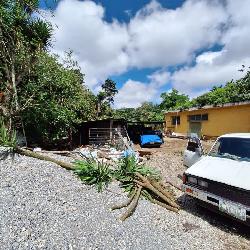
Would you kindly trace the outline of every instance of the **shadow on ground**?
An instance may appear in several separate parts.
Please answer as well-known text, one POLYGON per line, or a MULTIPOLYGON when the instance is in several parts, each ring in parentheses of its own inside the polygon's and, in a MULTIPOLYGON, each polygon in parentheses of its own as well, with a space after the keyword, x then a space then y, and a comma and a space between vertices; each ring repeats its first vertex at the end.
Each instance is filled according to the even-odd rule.
POLYGON ((250 227, 247 226, 235 220, 212 211, 199 205, 199 203, 193 198, 185 194, 184 194, 178 198, 178 202, 180 203, 183 210, 196 216, 201 218, 206 221, 210 224, 228 233, 239 235, 240 235, 246 239, 250 240, 250 227))

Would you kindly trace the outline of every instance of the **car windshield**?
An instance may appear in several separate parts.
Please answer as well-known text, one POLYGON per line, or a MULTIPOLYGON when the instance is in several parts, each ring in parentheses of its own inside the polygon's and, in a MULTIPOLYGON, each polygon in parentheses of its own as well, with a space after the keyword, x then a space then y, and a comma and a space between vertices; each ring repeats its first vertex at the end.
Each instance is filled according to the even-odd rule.
POLYGON ((214 145, 209 153, 210 156, 220 157, 227 158, 235 160, 241 160, 250 161, 250 138, 237 138, 227 137, 223 137, 218 139, 218 140, 214 145))

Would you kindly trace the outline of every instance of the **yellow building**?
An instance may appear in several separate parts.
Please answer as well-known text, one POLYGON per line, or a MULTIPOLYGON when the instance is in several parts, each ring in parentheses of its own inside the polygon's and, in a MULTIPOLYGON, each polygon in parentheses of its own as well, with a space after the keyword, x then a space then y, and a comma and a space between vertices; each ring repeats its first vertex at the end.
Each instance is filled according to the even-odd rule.
POLYGON ((201 108, 191 108, 187 110, 183 110, 169 111, 165 113, 166 131, 168 133, 174 133, 178 135, 186 135, 190 133, 196 133, 200 136, 207 137, 205 138, 217 137, 223 134, 229 133, 242 132, 250 132, 250 101, 247 102, 231 103, 215 106, 205 106, 201 108))

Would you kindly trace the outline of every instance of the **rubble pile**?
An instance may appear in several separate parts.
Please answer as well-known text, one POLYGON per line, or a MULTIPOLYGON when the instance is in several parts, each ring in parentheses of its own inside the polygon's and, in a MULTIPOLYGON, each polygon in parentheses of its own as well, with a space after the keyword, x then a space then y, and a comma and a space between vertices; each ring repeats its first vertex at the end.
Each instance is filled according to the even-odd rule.
POLYGON ((148 159, 148 154, 146 153, 145 155, 140 152, 134 150, 132 146, 124 149, 125 150, 119 150, 114 147, 107 145, 100 146, 86 145, 88 146, 83 146, 72 151, 72 153, 79 156, 84 159, 89 158, 94 158, 95 160, 109 163, 112 165, 120 160, 125 157, 130 156, 134 156, 137 160, 137 162, 143 162, 148 159))

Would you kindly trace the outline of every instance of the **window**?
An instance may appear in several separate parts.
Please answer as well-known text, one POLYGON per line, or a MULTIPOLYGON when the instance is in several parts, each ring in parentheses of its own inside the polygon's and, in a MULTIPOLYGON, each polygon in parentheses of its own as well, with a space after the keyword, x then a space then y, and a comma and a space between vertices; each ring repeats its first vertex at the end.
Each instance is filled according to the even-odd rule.
POLYGON ((239 138, 227 137, 223 137, 219 139, 218 139, 214 145, 209 153, 210 156, 220 157, 227 158, 235 160, 243 160, 250 161, 250 139, 248 138, 239 138))
POLYGON ((179 125, 180 123, 180 116, 172 116, 172 125, 177 125, 175 124, 179 125))
POLYGON ((203 113, 202 118, 203 121, 207 121, 208 119, 208 114, 204 114, 203 113))
POLYGON ((196 115, 189 115, 188 117, 188 121, 207 121, 208 119, 208 114, 198 114, 196 115))

